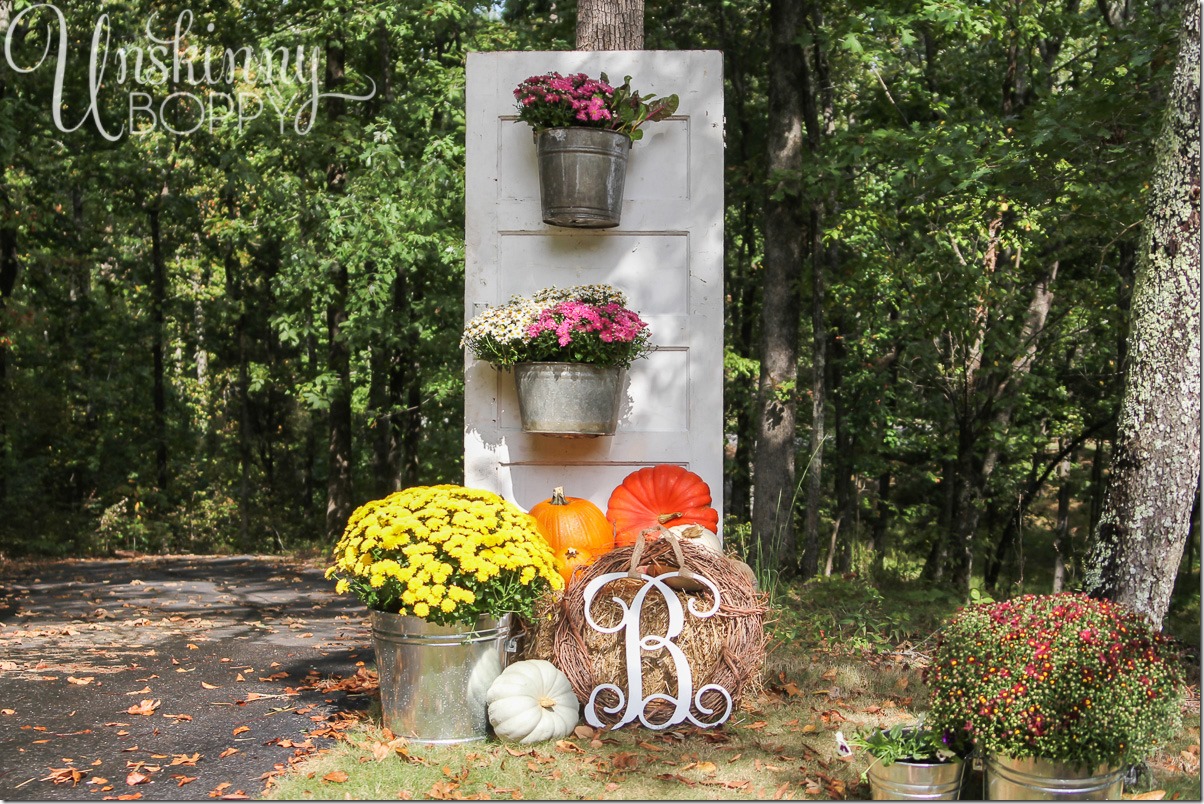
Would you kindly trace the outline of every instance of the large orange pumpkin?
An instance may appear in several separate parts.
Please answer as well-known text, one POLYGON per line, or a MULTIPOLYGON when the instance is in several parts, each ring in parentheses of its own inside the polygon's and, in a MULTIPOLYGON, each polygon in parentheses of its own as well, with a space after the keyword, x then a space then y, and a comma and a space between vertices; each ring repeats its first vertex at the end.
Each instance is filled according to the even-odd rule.
POLYGON ((562 487, 556 487, 552 497, 533 506, 529 512, 535 519, 539 528, 555 554, 559 554, 571 547, 585 551, 592 556, 597 557, 613 549, 615 542, 614 529, 601 510, 589 500, 565 496, 562 487))
POLYGON ((616 546, 622 547, 634 544, 641 531, 659 524, 668 527, 687 524, 697 524, 713 532, 718 531, 718 512, 710 505, 712 500, 709 487, 701 477, 677 465, 662 464, 637 470, 629 475, 612 493, 608 503, 607 518, 616 528, 616 546))

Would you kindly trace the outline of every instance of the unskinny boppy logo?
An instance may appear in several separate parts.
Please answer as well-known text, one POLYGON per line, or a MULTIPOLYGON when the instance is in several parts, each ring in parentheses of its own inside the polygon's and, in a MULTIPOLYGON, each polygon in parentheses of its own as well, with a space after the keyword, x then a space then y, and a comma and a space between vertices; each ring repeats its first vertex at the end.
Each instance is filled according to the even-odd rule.
MULTIPOLYGON (((151 13, 144 26, 145 41, 115 46, 109 14, 103 12, 96 19, 87 56, 87 103, 81 117, 77 110, 84 104, 70 102, 64 97, 69 69, 85 69, 79 49, 71 53, 67 16, 56 5, 46 3, 29 6, 13 16, 4 37, 4 56, 9 68, 22 75, 53 67, 54 79, 49 113, 57 130, 69 134, 91 122, 105 139, 116 142, 126 133, 139 137, 159 129, 175 135, 189 135, 206 127, 210 132, 229 124, 239 131, 264 115, 277 124, 281 134, 305 135, 313 128, 323 99, 363 102, 375 97, 376 85, 369 77, 369 90, 362 95, 321 91, 321 48, 314 46, 215 49, 206 45, 203 51, 189 41, 195 18, 190 10, 181 11, 169 30, 156 34, 158 12, 151 13), (44 48, 28 43, 35 26, 46 22, 44 48), (102 118, 102 104, 112 118, 114 104, 125 113, 119 124, 102 118), (101 103, 101 93, 117 92, 117 103, 101 103)), ((212 34, 216 27, 210 22, 205 29, 212 34)))

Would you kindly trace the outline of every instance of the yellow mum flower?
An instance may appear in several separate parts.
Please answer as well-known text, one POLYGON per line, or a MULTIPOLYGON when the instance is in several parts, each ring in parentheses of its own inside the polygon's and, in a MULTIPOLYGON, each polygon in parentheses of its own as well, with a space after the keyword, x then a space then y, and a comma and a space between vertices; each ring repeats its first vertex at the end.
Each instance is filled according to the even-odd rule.
POLYGON ((349 518, 349 524, 331 554, 332 562, 326 573, 338 593, 355 592, 367 599, 393 601, 393 609, 401 613, 409 612, 437 623, 470 623, 480 614, 499 615, 509 609, 527 613, 541 594, 564 585, 554 567, 551 553, 530 516, 494 493, 451 485, 408 488, 358 507, 349 518), (382 591, 368 596, 373 589, 382 591))

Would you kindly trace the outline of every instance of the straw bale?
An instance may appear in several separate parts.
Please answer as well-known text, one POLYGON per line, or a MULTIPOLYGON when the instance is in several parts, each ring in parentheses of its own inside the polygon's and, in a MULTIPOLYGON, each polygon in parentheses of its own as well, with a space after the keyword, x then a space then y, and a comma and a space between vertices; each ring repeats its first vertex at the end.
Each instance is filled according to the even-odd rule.
MULTIPOLYGON (((710 591, 675 592, 686 614, 682 631, 673 641, 689 662, 695 692, 707 684, 717 684, 731 693, 735 707, 743 694, 757 691, 765 654, 764 616, 767 610, 764 596, 755 591, 753 580, 725 556, 685 542, 681 547, 686 566, 714 583, 720 594, 719 610, 712 617, 698 618, 690 614, 691 599, 695 610, 707 610, 715 605, 710 591)), ((524 657, 548 659, 566 674, 583 706, 597 685, 610 682, 627 691, 625 633, 602 633, 589 626, 584 615, 584 589, 591 580, 608 573, 629 571, 635 547, 615 549, 575 575, 567 590, 541 600, 537 617, 527 628, 524 657)), ((617 625, 623 614, 613 597, 629 605, 646 581, 625 578, 611 582, 595 596, 591 615, 602 627, 617 625)), ((653 651, 641 651, 643 697, 658 693, 678 694, 675 666, 666 648, 653 651)), ((666 634, 669 611, 662 594, 654 592, 645 596, 640 622, 642 635, 666 634)), ((641 567, 655 563, 654 576, 678 567, 672 545, 664 538, 647 543, 639 559, 641 567)), ((609 714, 602 710, 618 702, 611 692, 602 692, 594 704, 598 719, 609 725, 618 721, 623 713, 609 714)), ((655 699, 644 710, 651 722, 664 722, 673 710, 673 704, 655 699)), ((702 705, 713 710, 722 706, 722 696, 710 691, 702 697, 702 705)), ((714 718, 692 705, 691 713, 704 723, 714 718)))

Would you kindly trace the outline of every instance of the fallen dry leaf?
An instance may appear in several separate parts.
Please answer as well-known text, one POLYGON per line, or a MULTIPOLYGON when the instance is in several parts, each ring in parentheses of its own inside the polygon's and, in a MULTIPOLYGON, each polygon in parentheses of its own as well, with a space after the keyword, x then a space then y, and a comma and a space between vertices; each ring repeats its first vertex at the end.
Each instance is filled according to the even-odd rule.
POLYGON ((160 699, 144 699, 138 705, 133 705, 126 710, 127 713, 137 715, 148 716, 152 715, 157 708, 161 705, 160 699))
POLYGON ((217 798, 221 796, 225 790, 231 786, 231 782, 222 782, 215 788, 208 793, 209 797, 213 798, 217 798))
POLYGON ((7 708, 3 709, 0 709, 0 715, 10 716, 16 714, 15 710, 7 708))
POLYGON ((1163 800, 1166 794, 1166 790, 1154 790, 1147 792, 1124 796, 1124 798, 1131 800, 1163 800))
POLYGON ((48 768, 49 772, 48 776, 40 780, 43 781, 52 781, 55 785, 69 783, 74 787, 84 776, 83 772, 75 768, 48 768))
POLYGON ((193 720, 192 716, 187 714, 165 714, 161 715, 165 718, 172 719, 178 722, 189 722, 193 720))
POLYGON ((145 686, 143 689, 135 691, 124 693, 127 695, 137 695, 148 694, 151 692, 151 688, 149 686, 145 686))
POLYGON ((183 754, 176 754, 172 756, 171 766, 195 766, 198 761, 202 758, 201 754, 198 752, 191 755, 183 754))
POLYGON ((616 770, 629 770, 635 768, 639 762, 639 755, 627 752, 621 752, 612 756, 611 763, 616 770))
POLYGON ((240 734, 245 733, 250 731, 249 727, 245 725, 242 725, 235 728, 232 732, 232 736, 237 736, 240 734))
POLYGON ((228 747, 219 754, 219 758, 226 758, 235 754, 240 753, 240 749, 235 748, 231 747, 228 747))
POLYGON ((199 683, 203 689, 210 690, 219 689, 220 687, 219 685, 215 685, 204 682, 199 683))
POLYGON ((666 773, 656 775, 655 778, 662 781, 675 781, 684 784, 689 787, 696 787, 698 783, 679 774, 673 774, 666 773))
POLYGON ((108 779, 102 777, 94 776, 88 780, 86 784, 93 785, 105 785, 109 783, 108 779))
POLYGON ((67 681, 71 684, 85 686, 93 682, 95 677, 91 676, 81 677, 68 676, 67 681))
POLYGON ((115 796, 105 796, 103 800, 116 800, 123 801, 138 800, 142 798, 142 793, 139 792, 123 794, 115 796))
POLYGON ((126 783, 129 786, 135 786, 140 784, 144 784, 150 781, 151 777, 149 774, 136 770, 127 774, 126 783))
POLYGON ((568 740, 558 740, 555 745, 558 750, 570 753, 585 753, 584 750, 574 743, 568 740))
POLYGON ((178 788, 197 780, 198 777, 192 777, 182 774, 174 774, 170 777, 178 781, 178 788))
POLYGON ((345 783, 349 778, 348 774, 343 771, 333 771, 322 777, 323 781, 334 783, 345 783))

